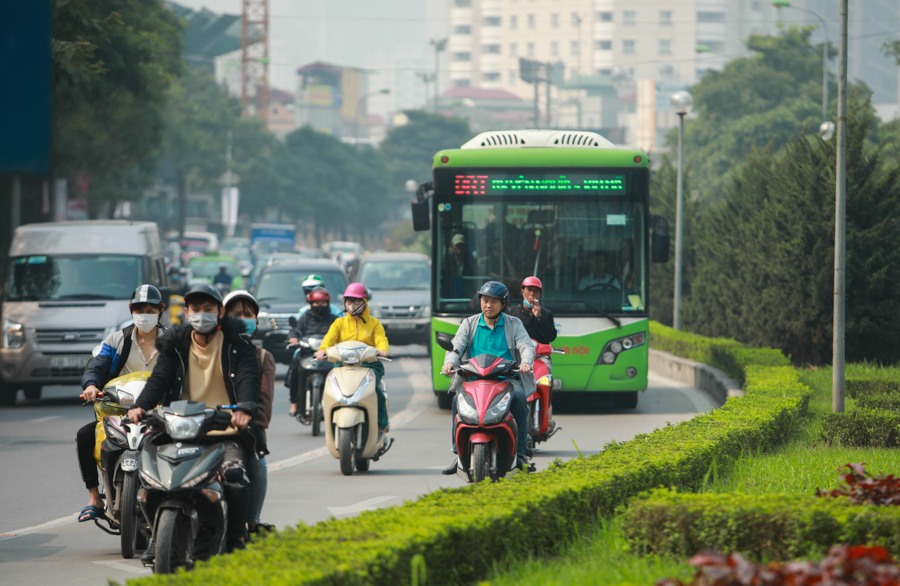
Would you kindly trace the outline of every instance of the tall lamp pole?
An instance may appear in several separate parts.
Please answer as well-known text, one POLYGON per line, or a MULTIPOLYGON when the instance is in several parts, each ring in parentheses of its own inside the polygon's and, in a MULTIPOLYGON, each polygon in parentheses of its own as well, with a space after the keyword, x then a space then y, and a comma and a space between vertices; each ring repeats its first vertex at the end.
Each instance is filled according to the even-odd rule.
POLYGON ((368 98, 380 94, 385 95, 390 94, 390 88, 382 88, 376 91, 368 93, 360 97, 357 103, 356 114, 357 139, 368 138, 368 121, 365 125, 365 136, 363 136, 363 131, 362 114, 364 110, 368 116, 368 98))
POLYGON ((676 219, 674 293, 673 316, 673 327, 677 330, 681 329, 681 319, 680 314, 682 283, 682 260, 683 226, 684 188, 684 160, 683 151, 684 117, 690 110, 692 106, 692 97, 687 91, 678 91, 672 95, 671 102, 679 118, 677 157, 678 168, 677 175, 676 200, 676 219))
POLYGON ((771 5, 780 10, 782 8, 790 8, 811 14, 817 18, 821 23, 823 35, 822 44, 822 118, 823 122, 820 128, 820 134, 825 140, 829 140, 834 132, 834 124, 828 120, 827 111, 828 100, 827 67, 827 52, 828 36, 826 24, 823 18, 816 12, 810 9, 794 6, 787 0, 774 0, 771 5))
POLYGON ((446 49, 448 38, 445 38, 439 39, 431 39, 430 44, 434 47, 435 57, 434 82, 434 90, 433 107, 435 112, 438 110, 438 99, 439 93, 438 89, 439 83, 439 54, 446 49))

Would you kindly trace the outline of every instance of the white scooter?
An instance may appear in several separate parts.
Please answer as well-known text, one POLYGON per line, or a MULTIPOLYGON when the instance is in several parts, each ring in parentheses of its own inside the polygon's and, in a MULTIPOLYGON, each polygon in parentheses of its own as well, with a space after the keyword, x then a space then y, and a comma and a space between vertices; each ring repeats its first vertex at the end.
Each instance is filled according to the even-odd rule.
POLYGON ((359 341, 347 341, 325 349, 328 362, 340 363, 340 367, 332 369, 326 379, 322 398, 327 447, 334 458, 339 459, 341 471, 344 475, 353 475, 354 469, 367 472, 371 461, 377 461, 391 446, 394 440, 385 434, 378 436, 378 412, 375 372, 362 364, 387 359, 377 355, 377 349, 359 341))

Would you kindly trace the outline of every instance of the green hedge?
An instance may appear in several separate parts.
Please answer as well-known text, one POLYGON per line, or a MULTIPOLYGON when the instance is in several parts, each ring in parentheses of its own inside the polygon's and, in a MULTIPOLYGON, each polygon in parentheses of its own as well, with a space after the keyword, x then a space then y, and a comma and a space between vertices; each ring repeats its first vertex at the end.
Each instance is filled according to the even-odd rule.
POLYGON ((900 413, 896 410, 880 408, 867 408, 859 406, 849 412, 828 414, 823 418, 822 437, 826 444, 854 447, 895 448, 900 447, 900 413))
POLYGON ((745 381, 744 365, 790 366, 790 360, 778 350, 766 348, 757 348, 749 347, 731 339, 708 338, 671 328, 655 322, 650 323, 650 339, 652 348, 718 368, 743 386, 745 381))
POLYGON ((856 505, 846 498, 818 498, 814 496, 721 494, 716 493, 684 494, 669 490, 657 490, 631 501, 624 514, 623 530, 633 550, 642 555, 650 553, 689 557, 703 550, 740 553, 755 560, 787 560, 805 557, 821 557, 835 544, 842 543, 883 545, 895 557, 900 557, 900 507, 864 505, 856 505))
POLYGON ((852 398, 861 398, 868 395, 892 395, 896 397, 900 396, 900 380, 872 379, 848 379, 845 382, 845 389, 848 396, 852 398))
MULTIPOLYGON (((735 458, 749 450, 765 449, 788 438, 792 425, 804 414, 810 391, 789 366, 761 366, 741 361, 761 356, 731 341, 697 339, 692 344, 709 355, 733 352, 732 364, 743 366, 739 379, 746 381, 745 396, 729 399, 722 408, 623 442, 608 445, 602 454, 555 464, 542 472, 432 493, 397 507, 371 511, 353 518, 336 519, 275 534, 233 555, 219 556, 188 573, 131 580, 129 584, 386 584, 410 583, 413 559, 424 559, 432 583, 468 583, 484 575, 495 564, 511 556, 553 554, 572 538, 592 528, 598 516, 609 514, 633 496, 655 487, 670 486, 686 490, 698 488, 705 474, 717 460, 735 458)), ((670 335, 654 324, 655 339, 665 340, 670 335)), ((767 362, 774 359, 771 353, 761 353, 767 362)), ((678 338, 687 340, 686 334, 676 332, 678 338)))

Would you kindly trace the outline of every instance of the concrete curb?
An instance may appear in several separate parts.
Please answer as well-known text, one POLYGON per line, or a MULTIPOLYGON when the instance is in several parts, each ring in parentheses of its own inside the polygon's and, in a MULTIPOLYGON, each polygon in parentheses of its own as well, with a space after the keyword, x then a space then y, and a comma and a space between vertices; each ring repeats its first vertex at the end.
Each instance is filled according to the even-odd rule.
POLYGON ((743 396, 744 392, 735 381, 722 371, 711 366, 680 357, 659 350, 649 349, 649 368, 663 376, 691 385, 706 394, 717 407, 722 406, 729 397, 743 396))

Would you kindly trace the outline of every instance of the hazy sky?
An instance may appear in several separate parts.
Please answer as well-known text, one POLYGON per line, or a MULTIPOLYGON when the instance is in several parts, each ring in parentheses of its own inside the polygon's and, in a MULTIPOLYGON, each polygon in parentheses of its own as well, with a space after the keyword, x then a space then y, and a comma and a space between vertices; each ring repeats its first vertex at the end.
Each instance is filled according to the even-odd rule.
MULTIPOLYGON (((429 67, 433 62, 433 55, 428 44, 428 39, 446 36, 447 0, 381 0, 366 2, 359 0, 269 0, 270 26, 270 81, 272 86, 293 91, 296 81, 295 72, 298 67, 316 61, 325 61, 338 65, 373 69, 372 63, 385 63, 387 55, 422 55, 422 67, 429 67)), ((175 0, 180 4, 195 9, 205 8, 218 13, 240 14, 242 0, 175 0)))

